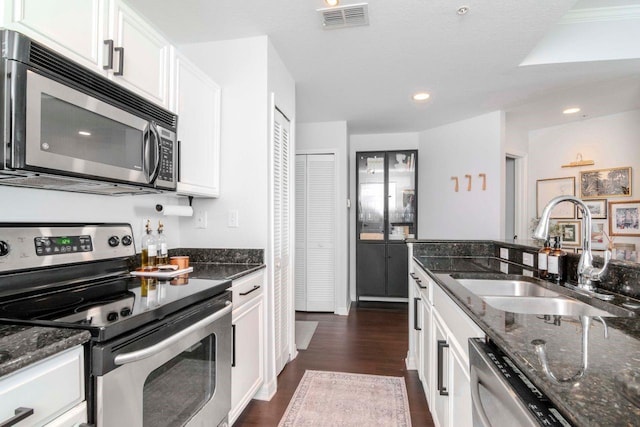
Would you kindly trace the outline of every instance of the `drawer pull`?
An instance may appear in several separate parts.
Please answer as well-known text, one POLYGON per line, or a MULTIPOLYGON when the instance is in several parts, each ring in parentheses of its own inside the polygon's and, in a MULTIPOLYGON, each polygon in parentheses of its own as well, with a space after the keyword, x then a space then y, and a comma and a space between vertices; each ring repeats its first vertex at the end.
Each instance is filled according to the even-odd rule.
POLYGON ((411 277, 415 280, 419 280, 417 276, 414 272, 411 272, 409 273, 411 277))
POLYGON ((241 296, 245 296, 257 290, 262 286, 258 285, 255 285, 253 288, 248 291, 241 293, 238 294, 241 296))
POLYGON ((421 327, 418 326, 418 303, 421 299, 422 298, 415 297, 414 300, 414 328, 416 331, 420 331, 422 330, 421 327))
POLYGON ((449 348, 449 344, 444 340, 438 340, 437 343, 437 389, 440 395, 444 396, 448 396, 448 391, 444 384, 444 379, 443 381, 444 373, 444 349, 449 348))
POLYGON ((236 325, 232 323, 232 367, 236 367, 236 325))
POLYGON ((33 408, 20 407, 14 410, 15 415, 9 419, 6 420, 0 423, 0 427, 9 427, 14 425, 34 414, 33 408))

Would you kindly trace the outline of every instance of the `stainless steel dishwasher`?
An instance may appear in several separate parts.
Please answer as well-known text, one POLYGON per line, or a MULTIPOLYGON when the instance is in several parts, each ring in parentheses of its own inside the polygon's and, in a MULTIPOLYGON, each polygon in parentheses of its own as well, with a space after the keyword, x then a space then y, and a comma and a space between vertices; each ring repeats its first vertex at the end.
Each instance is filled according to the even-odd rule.
POLYGON ((529 426, 571 426, 572 424, 563 417, 548 398, 518 369, 511 359, 502 352, 495 344, 476 338, 469 338, 469 349, 473 422, 474 427, 529 426))

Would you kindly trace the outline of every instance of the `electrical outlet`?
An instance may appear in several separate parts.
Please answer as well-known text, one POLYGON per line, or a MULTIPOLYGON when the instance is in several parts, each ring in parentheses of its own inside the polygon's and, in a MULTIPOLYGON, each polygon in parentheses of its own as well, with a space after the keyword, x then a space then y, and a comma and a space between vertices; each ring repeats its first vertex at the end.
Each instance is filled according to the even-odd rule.
POLYGON ((533 267, 534 263, 534 255, 529 253, 525 253, 527 252, 523 253, 523 264, 527 266, 533 267))
POLYGON ((195 211, 195 216, 194 214, 196 224, 195 227, 199 229, 206 229, 207 227, 207 211, 200 209, 195 211))
POLYGON ((239 215, 238 210, 234 209, 228 211, 228 227, 231 227, 235 228, 239 227, 239 215))

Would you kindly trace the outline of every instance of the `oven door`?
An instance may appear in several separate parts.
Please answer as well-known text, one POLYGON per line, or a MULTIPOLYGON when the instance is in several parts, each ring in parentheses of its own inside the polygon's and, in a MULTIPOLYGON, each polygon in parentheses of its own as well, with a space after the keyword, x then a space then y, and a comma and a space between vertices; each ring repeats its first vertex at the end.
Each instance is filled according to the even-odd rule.
POLYGON ((160 172, 161 144, 158 128, 151 122, 66 85, 27 69, 24 64, 8 61, 25 75, 26 85, 18 85, 19 79, 14 80, 16 94, 24 93, 25 104, 25 115, 15 115, 14 147, 23 147, 14 151, 13 168, 87 178, 94 178, 151 187, 160 172))
POLYGON ((115 364, 115 368, 96 378, 96 408, 95 421, 98 427, 123 426, 173 427, 178 426, 216 426, 225 422, 231 405, 231 305, 228 301, 226 306, 208 314, 180 315, 175 322, 152 333, 143 333, 140 337, 123 341, 111 347, 105 365, 115 364), (198 321, 193 317, 201 317, 198 321))

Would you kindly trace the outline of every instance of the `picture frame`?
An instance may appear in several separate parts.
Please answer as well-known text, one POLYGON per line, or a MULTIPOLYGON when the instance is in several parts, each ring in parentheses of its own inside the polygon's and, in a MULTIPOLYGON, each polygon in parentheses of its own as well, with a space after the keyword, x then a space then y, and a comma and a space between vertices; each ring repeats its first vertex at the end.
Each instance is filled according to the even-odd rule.
MULTIPOLYGON (((575 196, 575 177, 562 177, 558 178, 541 179, 536 181, 536 205, 537 217, 540 217, 543 209, 548 204, 550 200, 557 196, 566 195, 575 196)), ((573 203, 569 202, 564 202, 557 205, 553 210, 550 218, 555 219, 571 219, 575 218, 575 209, 573 203)))
POLYGON ((640 237, 640 200, 635 200, 631 201, 609 201, 609 234, 612 236, 619 236, 640 237))
POLYGON ((619 167, 614 168, 584 171, 580 171, 580 193, 582 199, 596 199, 606 197, 630 197, 632 194, 632 167, 619 167))
POLYGON ((581 242, 581 221, 573 220, 575 221, 556 221, 560 229, 560 235, 561 241, 563 246, 580 246, 581 242))
POLYGON ((590 237, 592 249, 604 250, 606 246, 607 242, 605 226, 605 222, 598 221, 594 221, 592 224, 592 228, 590 237))
POLYGON ((637 262, 637 258, 636 245, 628 243, 615 243, 612 253, 612 259, 623 261, 637 262))
MULTIPOLYGON (((588 208, 591 213, 592 219, 607 219, 607 199, 592 199, 588 200, 583 201, 588 208)), ((580 219, 582 218, 582 210, 576 206, 576 217, 580 219)))

